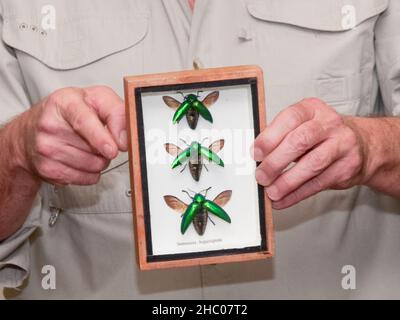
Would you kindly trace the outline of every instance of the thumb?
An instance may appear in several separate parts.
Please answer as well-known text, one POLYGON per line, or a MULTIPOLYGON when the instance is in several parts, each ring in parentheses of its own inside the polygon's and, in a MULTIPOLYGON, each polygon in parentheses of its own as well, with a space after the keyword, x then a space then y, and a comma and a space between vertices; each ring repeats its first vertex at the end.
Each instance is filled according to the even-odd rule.
POLYGON ((96 111, 101 121, 106 125, 112 136, 118 146, 120 151, 127 151, 127 136, 126 123, 125 106, 124 102, 111 88, 104 86, 95 86, 84 89, 84 101, 96 111))

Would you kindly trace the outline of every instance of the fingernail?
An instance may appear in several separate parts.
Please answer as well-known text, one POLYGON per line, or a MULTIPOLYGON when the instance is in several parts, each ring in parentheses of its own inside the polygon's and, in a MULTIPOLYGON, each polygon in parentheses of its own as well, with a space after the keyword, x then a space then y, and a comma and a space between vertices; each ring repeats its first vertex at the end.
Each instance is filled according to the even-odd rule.
POLYGON ((268 181, 268 178, 264 171, 261 169, 256 169, 255 175, 257 182, 261 185, 266 186, 268 181))
POLYGON ((266 188, 265 190, 268 196, 271 200, 275 201, 279 200, 278 193, 278 189, 277 187, 272 185, 272 186, 266 188))
POLYGON ((259 162, 263 160, 264 158, 263 151, 261 149, 257 148, 253 148, 253 156, 254 160, 259 162))
POLYGON ((110 159, 114 158, 114 148, 109 144, 105 144, 103 148, 103 153, 106 158, 110 159))
POLYGON ((125 149, 127 146, 127 132, 128 131, 124 130, 120 132, 119 139, 120 145, 124 147, 125 149))

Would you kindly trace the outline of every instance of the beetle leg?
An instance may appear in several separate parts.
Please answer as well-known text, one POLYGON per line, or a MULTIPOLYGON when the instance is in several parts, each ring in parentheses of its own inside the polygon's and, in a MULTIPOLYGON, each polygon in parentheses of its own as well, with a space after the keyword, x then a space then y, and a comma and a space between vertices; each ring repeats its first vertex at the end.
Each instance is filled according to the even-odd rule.
POLYGON ((214 222, 208 214, 208 218, 215 227, 215 223, 214 222))
POLYGON ((209 170, 205 164, 203 164, 203 165, 207 171, 208 173, 209 170))
POLYGON ((181 169, 180 173, 181 173, 186 169, 187 165, 187 163, 186 163, 183 168, 184 169, 181 169))

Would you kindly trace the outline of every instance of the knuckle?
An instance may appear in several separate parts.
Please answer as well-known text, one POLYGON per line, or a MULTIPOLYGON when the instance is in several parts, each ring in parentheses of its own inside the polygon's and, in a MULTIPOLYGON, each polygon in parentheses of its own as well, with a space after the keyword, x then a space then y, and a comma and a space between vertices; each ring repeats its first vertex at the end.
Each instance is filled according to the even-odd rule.
POLYGON ((56 168, 54 164, 49 162, 50 161, 42 160, 38 162, 36 168, 40 176, 44 177, 47 179, 49 179, 57 181, 61 181, 61 175, 62 175, 61 171, 56 168))
POLYGON ((283 175, 277 179, 280 181, 276 183, 276 194, 277 198, 281 199, 285 191, 287 192, 293 189, 294 185, 292 179, 290 179, 287 175, 283 175))
POLYGON ((294 128, 298 126, 299 124, 304 122, 305 120, 306 122, 306 117, 304 107, 302 104, 298 104, 294 106, 293 106, 290 108, 291 114, 287 121, 286 126, 290 128, 294 128))
POLYGON ((46 106, 50 106, 62 104, 59 102, 63 101, 64 93, 63 89, 59 89, 50 94, 47 98, 46 103, 47 101, 46 106))
POLYGON ((344 124, 344 121, 341 115, 340 115, 335 111, 334 110, 327 120, 327 127, 329 128, 333 128, 337 129, 338 128, 343 128, 344 124))
POLYGON ((308 130, 301 130, 294 132, 293 132, 289 135, 288 140, 289 147, 290 147, 292 151, 297 152, 303 152, 307 151, 311 146, 312 148, 312 140, 313 142, 312 136, 308 130))
POLYGON ((59 89, 50 94, 47 99, 47 103, 51 104, 52 105, 63 105, 73 97, 74 97, 81 94, 81 89, 74 87, 67 87, 65 88, 59 89))
POLYGON ((272 178, 277 175, 277 174, 280 170, 280 164, 271 157, 267 157, 262 163, 259 167, 259 168, 263 170, 263 171, 267 177, 272 178))
POLYGON ((35 142, 35 148, 37 153, 42 156, 49 157, 53 155, 55 151, 55 149, 53 145, 49 143, 48 142, 46 138, 41 135, 38 135, 35 142))
POLYGON ((361 155, 357 152, 353 152, 355 153, 350 157, 347 160, 347 166, 349 173, 352 176, 359 172, 361 170, 362 166, 362 159, 361 155))
POLYGON ((320 99, 316 97, 309 97, 302 100, 302 104, 306 106, 307 107, 324 107, 326 106, 325 102, 320 99))
POLYGON ((60 130, 60 128, 58 124, 52 116, 46 112, 45 113, 41 115, 37 122, 36 128, 38 132, 42 132, 52 134, 58 134, 60 130))
POLYGON ((314 193, 325 190, 327 187, 318 176, 316 177, 315 177, 310 180, 311 188, 312 193, 314 193))
POLYGON ((82 126, 83 127, 85 123, 85 119, 79 114, 77 114, 74 118, 71 124, 71 125, 75 132, 76 131, 78 132, 82 130, 82 126))
POLYGON ((348 146, 353 146, 358 145, 358 138, 354 131, 352 129, 348 128, 347 128, 343 136, 345 141, 348 146))
POLYGON ((103 158, 96 158, 93 162, 93 167, 96 172, 100 172, 106 169, 108 166, 110 162, 110 161, 103 158))
POLYGON ((96 94, 101 93, 114 93, 113 88, 112 90, 109 86, 103 85, 95 85, 97 86, 93 86, 87 89, 89 89, 89 90, 96 94))
POLYGON ((315 173, 318 173, 324 170, 330 163, 330 159, 328 153, 322 154, 324 153, 318 152, 312 152, 307 156, 306 160, 308 165, 308 169, 315 173))

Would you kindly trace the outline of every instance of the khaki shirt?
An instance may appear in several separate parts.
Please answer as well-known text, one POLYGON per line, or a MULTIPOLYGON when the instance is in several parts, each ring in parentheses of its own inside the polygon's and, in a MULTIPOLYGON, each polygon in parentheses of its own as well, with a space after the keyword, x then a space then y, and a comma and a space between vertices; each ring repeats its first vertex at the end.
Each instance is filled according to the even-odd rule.
MULTIPOLYGON (((185 0, 90 0, 0 0, 0 25, 2 41, 0 45, 0 122, 6 122, 55 90, 67 86, 82 87, 101 84, 112 87, 118 94, 123 95, 122 76, 190 69, 195 58, 205 67, 251 64, 259 64, 265 72, 266 103, 269 121, 281 110, 305 97, 315 96, 324 100, 342 114, 366 116, 378 112, 393 115, 400 114, 400 0, 197 0, 193 16, 185 0), (50 4, 56 9, 56 29, 42 30, 43 6, 50 4)), ((135 258, 128 165, 124 165, 105 174, 97 185, 88 187, 70 186, 58 189, 44 183, 28 219, 17 233, 0 244, 0 286, 20 289, 6 291, 6 296, 24 298, 191 298, 195 299, 234 298, 400 298, 400 202, 363 187, 340 191, 326 191, 291 208, 274 214, 276 234, 276 258, 266 261, 144 272, 138 270, 135 258), (56 290, 45 290, 42 286, 42 268, 48 264, 56 269, 56 290), (356 269, 356 290, 345 290, 342 286, 342 268, 348 264, 356 269), (64 209, 50 226, 49 222, 57 211, 54 207, 64 209)), ((122 153, 110 166, 117 166, 128 158, 122 153)))

